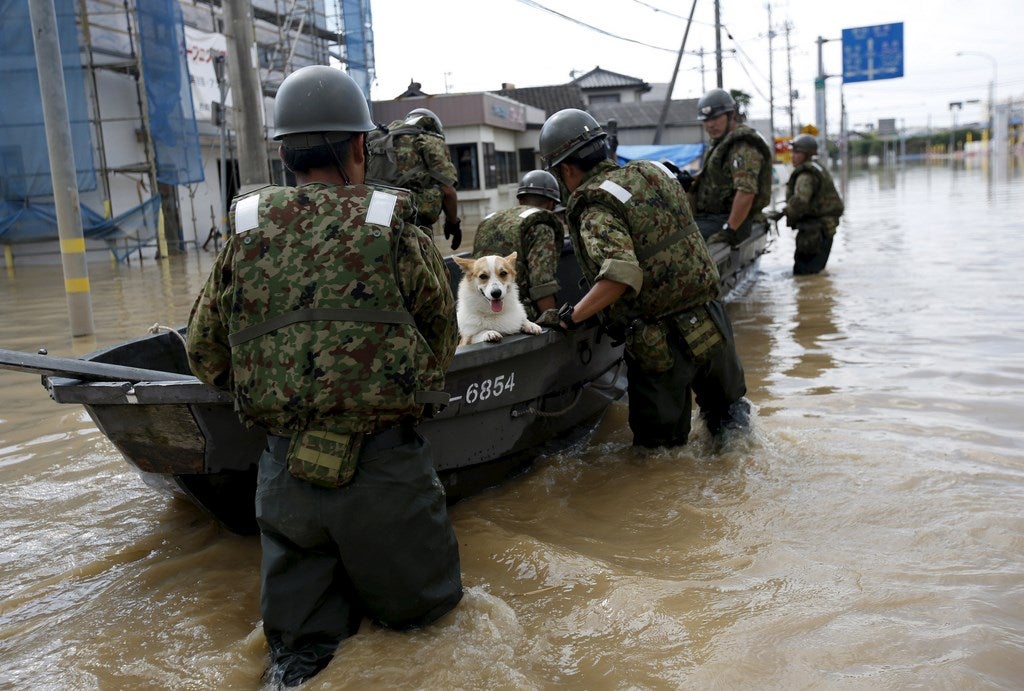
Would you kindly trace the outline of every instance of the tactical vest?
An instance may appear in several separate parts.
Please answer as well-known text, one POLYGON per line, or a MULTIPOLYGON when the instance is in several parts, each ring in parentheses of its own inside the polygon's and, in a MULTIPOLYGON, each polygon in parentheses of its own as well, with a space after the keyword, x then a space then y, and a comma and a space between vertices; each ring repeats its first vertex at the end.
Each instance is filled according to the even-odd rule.
POLYGON ((735 194, 732 178, 727 159, 733 146, 740 142, 746 142, 756 147, 763 157, 757 183, 758 189, 751 208, 750 216, 759 216, 763 208, 769 204, 771 200, 773 151, 759 133, 746 125, 740 125, 729 132, 715 145, 711 148, 701 170, 696 189, 696 212, 702 214, 726 214, 730 212, 735 194))
POLYGON ((815 191, 809 203, 809 212, 792 220, 796 222, 809 218, 823 218, 830 217, 837 220, 844 212, 844 203, 837 190, 830 174, 816 161, 806 161, 794 169, 787 182, 786 199, 791 198, 794 194, 798 177, 804 174, 812 175, 815 180, 815 191))
MULTIPOLYGON (((517 206, 490 214, 482 220, 477 230, 474 241, 474 257, 478 258, 486 254, 494 254, 506 256, 512 252, 517 252, 516 272, 520 295, 525 298, 529 296, 532 283, 528 265, 524 239, 531 230, 540 225, 551 227, 555 233, 555 251, 560 255, 564 240, 564 229, 560 220, 552 211, 533 206, 517 206)), ((531 310, 532 305, 526 305, 528 313, 535 317, 535 310, 531 310)))
MULTIPOLYGON (((610 314, 613 323, 624 327, 637 317, 653 322, 666 315, 693 309, 717 297, 719 277, 718 270, 694 221, 684 193, 675 176, 662 164, 649 161, 634 161, 622 167, 609 161, 600 163, 573 193, 568 202, 567 217, 582 270, 591 285, 602 267, 600 263, 578 248, 586 247, 580 236, 580 224, 584 213, 595 208, 607 210, 627 225, 636 257, 643 274, 643 284, 640 293, 625 295, 611 305, 610 314)), ((589 243, 600 242, 600 238, 592 238, 589 243)))
POLYGON ((398 187, 416 190, 423 187, 428 174, 427 167, 413 145, 413 136, 422 134, 426 135, 439 136, 418 126, 395 121, 386 131, 378 129, 368 133, 366 138, 368 155, 366 174, 367 179, 398 187))
POLYGON ((409 417, 419 418, 424 401, 443 387, 444 373, 433 367, 433 354, 407 309, 397 281, 397 248, 404 217, 411 213, 407 195, 359 185, 343 187, 316 184, 299 187, 266 187, 235 200, 230 213, 236 248, 231 266, 232 304, 239 306, 228 317, 236 411, 243 417, 279 434, 309 429, 327 429, 341 433, 374 432, 409 417))

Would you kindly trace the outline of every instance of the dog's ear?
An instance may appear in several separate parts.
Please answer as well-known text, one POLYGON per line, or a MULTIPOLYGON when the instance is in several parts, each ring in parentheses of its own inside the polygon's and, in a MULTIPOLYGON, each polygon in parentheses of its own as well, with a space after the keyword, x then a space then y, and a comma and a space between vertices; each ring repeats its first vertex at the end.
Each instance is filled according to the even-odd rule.
POLYGON ((517 253, 518 252, 514 251, 505 257, 504 256, 504 260, 514 266, 516 262, 517 257, 517 253))
POLYGON ((469 258, 462 257, 458 256, 453 256, 452 258, 464 273, 468 273, 468 271, 474 264, 476 260, 469 258))

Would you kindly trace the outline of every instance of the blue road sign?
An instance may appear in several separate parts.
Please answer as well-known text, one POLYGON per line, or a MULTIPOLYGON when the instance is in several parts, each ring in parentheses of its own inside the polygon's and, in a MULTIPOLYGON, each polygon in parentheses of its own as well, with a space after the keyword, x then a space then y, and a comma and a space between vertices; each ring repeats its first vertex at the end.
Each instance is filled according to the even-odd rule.
POLYGON ((846 29, 842 30, 843 66, 843 83, 903 77, 903 22, 899 23, 846 29))

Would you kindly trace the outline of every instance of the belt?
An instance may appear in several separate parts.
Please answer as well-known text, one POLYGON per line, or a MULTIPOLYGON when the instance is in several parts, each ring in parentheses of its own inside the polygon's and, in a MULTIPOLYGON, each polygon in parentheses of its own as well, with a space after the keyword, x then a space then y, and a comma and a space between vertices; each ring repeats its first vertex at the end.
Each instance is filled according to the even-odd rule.
MULTIPOLYGON (((364 435, 361 455, 378 452, 394 448, 412 442, 416 439, 416 434, 412 425, 403 424, 378 433, 364 435)), ((286 453, 291 440, 291 436, 268 433, 267 437, 269 450, 276 455, 286 453)))

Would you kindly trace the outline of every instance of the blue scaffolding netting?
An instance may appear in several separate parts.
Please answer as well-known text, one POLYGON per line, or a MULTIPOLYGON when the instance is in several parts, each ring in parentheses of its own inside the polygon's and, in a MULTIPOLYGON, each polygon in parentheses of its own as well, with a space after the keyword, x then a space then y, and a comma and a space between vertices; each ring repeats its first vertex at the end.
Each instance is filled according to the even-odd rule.
MULTIPOLYGON (((30 17, 26 0, 0 0, 0 83, 4 83, 4 98, 0 100, 0 242, 13 244, 58 238, 50 168, 30 17)), ((186 58, 183 18, 176 0, 149 0, 137 9, 143 75, 146 87, 146 100, 158 182, 171 185, 201 182, 204 176, 186 58)), ((54 0, 79 191, 90 191, 98 188, 75 11, 77 3, 73 0, 54 0)), ((83 230, 85 238, 107 240, 119 258, 154 239, 158 228, 160 200, 158 195, 110 219, 85 205, 81 205, 83 230)))

